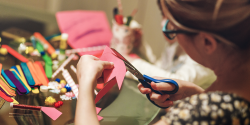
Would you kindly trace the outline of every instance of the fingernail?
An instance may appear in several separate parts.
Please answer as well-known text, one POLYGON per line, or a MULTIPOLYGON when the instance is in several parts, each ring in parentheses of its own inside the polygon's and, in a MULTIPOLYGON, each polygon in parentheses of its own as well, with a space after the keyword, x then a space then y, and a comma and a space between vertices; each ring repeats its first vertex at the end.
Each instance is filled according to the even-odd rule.
POLYGON ((114 65, 114 63, 112 62, 109 63, 112 65, 114 65))

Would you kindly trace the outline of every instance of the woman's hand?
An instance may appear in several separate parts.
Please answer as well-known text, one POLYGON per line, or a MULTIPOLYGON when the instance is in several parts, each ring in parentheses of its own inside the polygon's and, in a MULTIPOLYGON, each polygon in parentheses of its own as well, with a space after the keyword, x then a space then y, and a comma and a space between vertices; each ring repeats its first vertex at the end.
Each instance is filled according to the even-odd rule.
POLYGON ((92 88, 90 89, 94 89, 96 85, 97 84, 88 85, 92 83, 97 83, 97 79, 101 77, 104 69, 112 69, 114 65, 113 62, 103 61, 98 58, 94 56, 88 55, 82 55, 77 65, 77 75, 80 86, 88 86, 92 88))
MULTIPOLYGON (((155 102, 158 105, 162 107, 168 107, 173 105, 173 101, 179 100, 190 96, 194 94, 202 93, 204 90, 200 87, 192 83, 176 79, 172 79, 174 80, 178 83, 179 87, 179 90, 174 94, 165 94, 161 95, 151 91, 152 90, 148 88, 144 88, 142 84, 140 83, 139 82, 138 87, 141 93, 145 94, 149 94, 151 100, 155 102), (170 98, 169 99, 169 100, 166 99, 170 98)), ((151 86, 154 90, 161 91, 173 91, 175 88, 175 86, 171 84, 165 83, 157 83, 151 82, 151 86)), ((156 79, 166 79, 164 78, 159 78, 159 77, 156 79)))

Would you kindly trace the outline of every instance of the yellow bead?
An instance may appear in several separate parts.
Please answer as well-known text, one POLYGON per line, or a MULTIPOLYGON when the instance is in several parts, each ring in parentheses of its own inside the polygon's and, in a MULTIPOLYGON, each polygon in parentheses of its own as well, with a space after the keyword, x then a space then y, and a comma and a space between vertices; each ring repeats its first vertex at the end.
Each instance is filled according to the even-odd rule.
POLYGON ((64 83, 62 84, 66 84, 66 81, 65 80, 61 80, 60 83, 60 84, 64 83))
POLYGON ((62 88, 61 90, 61 94, 62 92, 63 94, 67 92, 67 89, 66 88, 62 88))
POLYGON ((29 48, 28 46, 28 49, 30 53, 34 51, 34 49, 31 45, 29 48))
POLYGON ((57 55, 58 54, 55 53, 51 54, 51 58, 54 59, 58 58, 57 57, 57 55))
POLYGON ((3 55, 7 55, 8 53, 7 49, 5 48, 0 48, 0 54, 3 55))
POLYGON ((53 106, 56 101, 55 98, 54 98, 50 96, 46 98, 45 101, 45 105, 49 106, 53 106))

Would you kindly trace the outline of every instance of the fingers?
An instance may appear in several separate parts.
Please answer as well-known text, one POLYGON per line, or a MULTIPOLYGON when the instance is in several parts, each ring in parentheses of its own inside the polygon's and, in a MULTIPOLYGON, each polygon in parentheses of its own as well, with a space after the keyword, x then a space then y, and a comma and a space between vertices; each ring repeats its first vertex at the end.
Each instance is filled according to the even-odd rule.
POLYGON ((168 107, 173 106, 173 101, 168 100, 164 102, 155 102, 156 104, 162 107, 168 107))
POLYGON ((169 94, 165 94, 163 95, 157 94, 153 92, 148 95, 150 95, 150 99, 155 102, 164 102, 171 96, 169 94))
POLYGON ((154 90, 163 91, 172 91, 176 88, 175 87, 173 84, 167 83, 157 83, 151 82, 151 86, 154 90))
POLYGON ((102 64, 104 69, 112 69, 114 67, 114 63, 112 62, 105 61, 101 61, 101 65, 102 64))
POLYGON ((140 82, 137 87, 138 87, 139 91, 143 94, 149 94, 151 91, 151 89, 143 87, 143 86, 140 82))
POLYGON ((171 97, 170 96, 170 95, 167 94, 163 95, 157 94, 153 92, 149 94, 151 100, 153 101, 158 105, 162 107, 168 107, 173 105, 173 101, 171 100, 166 100, 171 97))

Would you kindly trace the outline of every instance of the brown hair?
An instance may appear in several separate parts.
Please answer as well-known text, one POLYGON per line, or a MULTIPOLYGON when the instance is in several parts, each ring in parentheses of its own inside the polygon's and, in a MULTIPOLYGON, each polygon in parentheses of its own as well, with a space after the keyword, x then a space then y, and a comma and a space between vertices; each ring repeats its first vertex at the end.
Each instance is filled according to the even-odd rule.
MULTIPOLYGON (((211 33, 216 34, 228 40, 234 44, 239 48, 244 50, 250 48, 250 0, 165 0, 165 5, 168 9, 168 10, 176 21, 186 27, 202 31, 206 31, 211 33)), ((161 2, 158 0, 158 4, 161 2)), ((161 5, 160 8, 162 10, 161 5)))

